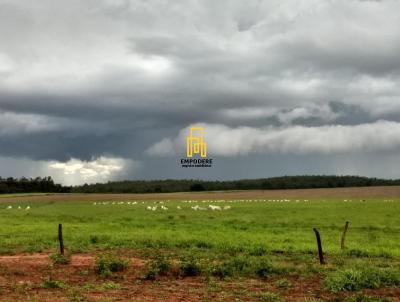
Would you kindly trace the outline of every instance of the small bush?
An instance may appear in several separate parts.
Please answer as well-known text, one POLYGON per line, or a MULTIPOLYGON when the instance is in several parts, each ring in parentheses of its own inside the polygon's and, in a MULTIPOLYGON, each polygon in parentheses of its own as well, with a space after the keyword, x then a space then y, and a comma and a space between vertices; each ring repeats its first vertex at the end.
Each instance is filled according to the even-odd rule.
POLYGON ((148 270, 145 276, 145 279, 151 280, 155 279, 157 275, 167 275, 168 273, 171 269, 172 265, 171 263, 166 257, 162 256, 159 256, 156 258, 148 264, 148 270))
POLYGON ((220 263, 222 264, 215 265, 212 269, 211 274, 216 277, 218 277, 222 279, 224 279, 228 277, 231 277, 234 273, 234 271, 232 267, 227 263, 220 263))
POLYGON ((343 300, 343 302, 392 302, 393 300, 394 299, 383 297, 377 297, 366 295, 361 293, 354 296, 348 297, 343 300))
POLYGON ((106 282, 101 285, 101 289, 108 290, 119 289, 122 287, 118 284, 113 282, 106 282))
POLYGON ((285 301, 280 295, 270 292, 264 292, 262 293, 256 294, 255 296, 258 300, 266 302, 281 302, 285 301))
POLYGON ((279 274, 286 271, 285 270, 281 268, 279 268, 273 265, 269 260, 265 259, 261 259, 258 263, 255 264, 255 273, 258 277, 262 278, 266 278, 272 276, 270 275, 279 274))
POLYGON ((292 283, 289 280, 285 279, 280 279, 275 282, 276 287, 280 289, 287 289, 292 287, 292 283))
POLYGON ((99 241, 99 237, 95 235, 91 235, 89 239, 90 241, 90 243, 95 244, 97 244, 99 241))
POLYGON ((49 280, 47 280, 43 282, 41 287, 47 289, 63 289, 67 287, 67 285, 63 282, 62 281, 47 279, 49 280))
POLYGON ((184 277, 191 276, 197 276, 201 274, 201 267, 199 263, 192 257, 188 257, 190 258, 186 258, 181 261, 180 271, 182 276, 184 277))
POLYGON ((52 260, 53 264, 58 264, 65 265, 70 263, 71 259, 70 255, 63 255, 59 253, 54 253, 50 255, 50 259, 52 260))
POLYGON ((238 257, 234 257, 227 261, 221 263, 214 266, 212 270, 212 275, 223 279, 227 277, 230 277, 234 275, 244 275, 248 274, 252 272, 252 262, 246 257, 240 256, 236 256, 238 257))
POLYGON ((385 269, 369 268, 360 270, 352 269, 348 269, 340 271, 333 273, 326 278, 325 283, 326 287, 333 292, 346 291, 356 291, 367 288, 375 288, 396 286, 400 285, 400 272, 396 270, 388 268, 385 269))
POLYGON ((118 272, 125 270, 128 266, 129 261, 120 257, 112 255, 103 255, 96 258, 96 260, 95 269, 97 273, 103 276, 109 276, 111 273, 118 272))

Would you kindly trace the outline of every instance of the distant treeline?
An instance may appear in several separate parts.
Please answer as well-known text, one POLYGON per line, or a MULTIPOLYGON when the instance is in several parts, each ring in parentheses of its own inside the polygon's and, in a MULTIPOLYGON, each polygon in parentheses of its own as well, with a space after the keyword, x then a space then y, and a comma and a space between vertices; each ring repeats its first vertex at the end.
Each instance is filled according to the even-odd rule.
POLYGON ((288 176, 258 179, 248 179, 228 181, 181 180, 161 180, 139 181, 121 181, 78 186, 71 189, 71 192, 82 193, 152 193, 175 192, 200 191, 237 190, 264 190, 287 189, 320 188, 351 187, 382 186, 400 185, 400 180, 390 180, 353 176, 317 176, 288 176))
POLYGON ((63 186, 59 184, 55 184, 51 177, 37 178, 0 178, 0 194, 15 193, 32 193, 36 192, 55 193, 157 193, 176 192, 199 191, 240 190, 265 190, 288 189, 321 188, 352 187, 385 186, 400 185, 400 179, 395 180, 391 180, 353 176, 316 176, 287 176, 258 179, 249 179, 226 181, 183 180, 159 180, 137 181, 117 181, 105 183, 85 184, 81 186, 69 187, 63 186))
POLYGON ((38 192, 53 193, 63 193, 71 191, 71 187, 64 187, 59 184, 55 184, 51 177, 47 177, 41 178, 42 177, 33 178, 27 179, 29 178, 11 178, 13 177, 5 178, 0 178, 0 194, 21 193, 34 193, 38 192))

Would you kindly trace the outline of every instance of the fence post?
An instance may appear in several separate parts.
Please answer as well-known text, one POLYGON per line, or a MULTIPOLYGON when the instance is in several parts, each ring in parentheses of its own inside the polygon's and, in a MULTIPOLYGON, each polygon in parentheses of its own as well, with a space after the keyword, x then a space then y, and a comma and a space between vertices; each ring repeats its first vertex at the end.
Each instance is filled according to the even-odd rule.
POLYGON ((63 239, 62 228, 62 224, 59 224, 58 229, 58 237, 60 248, 60 254, 63 255, 64 255, 64 246, 63 239))
POLYGON ((347 220, 346 222, 342 233, 341 242, 341 248, 342 250, 345 249, 345 240, 347 231, 349 226, 349 222, 347 220))
POLYGON ((322 247, 319 231, 315 228, 313 228, 314 231, 316 236, 318 249, 319 260, 321 265, 325 264, 325 262, 322 247))

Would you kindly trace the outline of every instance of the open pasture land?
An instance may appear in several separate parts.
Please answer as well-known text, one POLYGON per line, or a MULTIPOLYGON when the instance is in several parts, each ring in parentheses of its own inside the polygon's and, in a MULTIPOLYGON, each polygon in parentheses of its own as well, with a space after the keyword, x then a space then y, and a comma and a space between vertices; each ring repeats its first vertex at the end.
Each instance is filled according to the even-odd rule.
POLYGON ((0 199, 0 301, 400 301, 400 187, 395 187, 333 189, 148 194, 79 194, 7 196, 0 199), (58 248, 57 229, 59 223, 63 224, 64 243, 68 254, 66 264, 55 254, 58 248), (318 261, 314 228, 320 231, 327 264, 321 266, 318 261), (340 247, 342 230, 346 221, 350 222, 344 249, 340 247))

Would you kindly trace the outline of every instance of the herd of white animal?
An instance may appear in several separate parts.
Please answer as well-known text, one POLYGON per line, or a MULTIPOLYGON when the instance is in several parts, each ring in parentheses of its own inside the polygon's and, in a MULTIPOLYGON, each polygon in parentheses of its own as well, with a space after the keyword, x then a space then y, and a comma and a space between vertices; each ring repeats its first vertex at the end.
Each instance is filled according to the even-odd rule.
MULTIPOLYGON (((297 203, 302 202, 311 202, 307 199, 302 200, 298 199, 290 200, 292 199, 247 199, 227 200, 221 199, 219 200, 182 200, 181 203, 192 203, 197 204, 189 208, 195 211, 207 211, 205 210, 218 211, 229 210, 233 208, 229 205, 214 205, 210 204, 201 206, 196 203, 231 203, 264 202, 278 202, 282 203, 293 202, 297 203)), ((166 211, 170 209, 164 205, 164 202, 168 202, 171 200, 164 200, 166 201, 154 201, 153 204, 157 204, 153 206, 147 205, 151 202, 147 201, 113 201, 93 202, 93 205, 144 205, 147 207, 144 209, 151 211, 155 211, 159 210, 166 211)), ((16 206, 9 205, 5 208, 8 210, 16 209, 19 210, 30 210, 31 208, 29 205, 21 207, 20 205, 16 206)), ((382 202, 395 202, 395 200, 390 199, 386 199, 382 202)), ((355 200, 348 199, 344 199, 343 202, 352 202, 355 200)), ((176 208, 177 210, 181 210, 184 208, 178 205, 176 208)), ((358 200, 361 202, 365 202, 367 200, 358 200)))
MULTIPOLYGON (((229 205, 215 205, 211 203, 236 203, 259 202, 290 202, 293 200, 287 199, 246 199, 228 200, 221 199, 217 200, 182 200, 181 202, 184 204, 196 204, 188 208, 195 211, 223 211, 230 210, 233 208, 229 205)), ((153 205, 149 205, 150 201, 115 201, 93 202, 94 206, 103 205, 144 205, 146 210, 151 211, 167 211, 173 207, 171 206, 167 207, 164 203, 167 203, 171 200, 166 200, 164 201, 153 201, 153 205)), ((309 202, 308 199, 301 200, 297 199, 292 202, 309 202)), ((186 207, 177 204, 176 209, 181 210, 186 207)))
MULTIPOLYGON (((194 211, 201 210, 210 210, 215 211, 230 210, 231 206, 226 205, 224 206, 212 205, 208 205, 208 207, 202 207, 198 205, 197 205, 189 207, 194 211)), ((136 202, 138 201, 133 202, 127 201, 128 202, 120 201, 118 202, 94 202, 93 205, 124 205, 149 204, 149 202, 136 202)), ((156 210, 168 211, 169 209, 165 204, 164 206, 164 201, 154 201, 153 203, 157 205, 147 205, 145 209, 151 211, 158 211, 156 210)), ((182 210, 183 208, 184 207, 179 205, 175 207, 178 210, 182 210)), ((221 201, 214 201, 211 200, 207 201, 202 201, 205 202, 223 202, 221 201)), ((199 202, 197 201, 182 201, 185 202, 199 202)), ((165 201, 169 203, 169 200, 165 201)), ((233 201, 227 201, 230 202, 235 202, 233 201)))
MULTIPOLYGON (((31 207, 29 205, 27 206, 24 208, 23 208, 20 206, 16 206, 15 209, 22 210, 22 209, 29 210, 30 210, 31 207)), ((13 206, 10 205, 5 208, 8 210, 14 209, 13 208, 13 206)))

